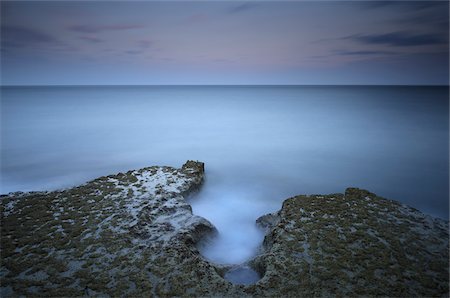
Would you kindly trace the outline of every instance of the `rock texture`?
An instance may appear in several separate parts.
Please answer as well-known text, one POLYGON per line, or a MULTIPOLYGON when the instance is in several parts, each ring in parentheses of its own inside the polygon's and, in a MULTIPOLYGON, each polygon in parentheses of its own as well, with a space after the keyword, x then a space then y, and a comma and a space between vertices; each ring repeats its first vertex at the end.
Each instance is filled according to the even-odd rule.
POLYGON ((265 276, 256 284, 246 290, 254 295, 303 297, 318 296, 355 296, 434 297, 449 296, 449 253, 448 222, 425 215, 414 209, 394 201, 383 199, 367 191, 349 187, 345 193, 322 196, 298 196, 285 200, 280 211, 259 218, 257 222, 268 230, 263 245, 263 253, 254 260, 253 264, 265 276))
POLYGON ((204 163, 189 161, 180 169, 169 167, 151 167, 96 179, 81 186, 66 190, 50 192, 15 193, 1 197, 1 296, 46 296, 157 297, 188 296, 199 297, 300 297, 323 296, 448 296, 448 222, 430 217, 399 203, 381 198, 364 190, 349 188, 346 193, 321 196, 299 196, 287 199, 279 212, 260 217, 256 223, 267 231, 260 254, 246 264, 259 272, 263 278, 253 285, 234 285, 222 278, 228 268, 207 262, 198 252, 196 244, 199 240, 216 232, 211 223, 201 217, 195 216, 184 198, 201 185, 204 173, 204 163))
POLYGON ((191 207, 185 201, 183 197, 199 187, 203 179, 204 163, 189 161, 180 169, 165 167, 151 167, 96 179, 81 186, 61 191, 49 192, 14 193, 1 197, 1 242, 2 254, 0 271, 2 296, 81 296, 85 295, 120 296, 169 296, 187 293, 205 295, 214 293, 214 283, 207 278, 216 274, 219 282, 225 284, 213 266, 200 258, 194 244, 204 235, 214 233, 215 229, 207 220, 192 214, 191 207), (209 286, 201 288, 202 282, 209 286))

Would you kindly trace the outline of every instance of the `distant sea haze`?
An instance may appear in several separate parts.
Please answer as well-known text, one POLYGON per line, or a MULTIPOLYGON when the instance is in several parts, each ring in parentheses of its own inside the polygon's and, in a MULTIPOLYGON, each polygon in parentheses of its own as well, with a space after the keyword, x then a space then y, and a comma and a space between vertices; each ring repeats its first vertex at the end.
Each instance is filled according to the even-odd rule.
POLYGON ((448 87, 327 86, 112 86, 74 87, 1 87, 1 194, 13 191, 46 190, 74 186, 100 176, 153 165, 168 165, 179 167, 189 158, 206 162, 206 180, 200 193, 190 201, 196 214, 203 216, 215 224, 221 233, 217 250, 211 249, 205 254, 216 262, 239 263, 252 255, 263 236, 253 225, 257 217, 279 209, 283 200, 293 195, 343 192, 349 186, 364 188, 383 196, 403 202, 431 215, 448 218, 449 184, 449 112, 448 87), (227 255, 222 251, 227 244, 227 255))

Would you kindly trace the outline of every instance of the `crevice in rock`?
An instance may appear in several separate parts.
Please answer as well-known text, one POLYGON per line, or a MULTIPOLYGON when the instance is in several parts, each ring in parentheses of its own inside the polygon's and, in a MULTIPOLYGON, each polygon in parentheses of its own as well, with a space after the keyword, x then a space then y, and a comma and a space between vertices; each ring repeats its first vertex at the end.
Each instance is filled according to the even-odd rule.
MULTIPOLYGON (((210 245, 211 241, 217 236, 219 232, 212 223, 209 225, 197 225, 190 234, 189 239, 186 239, 190 245, 194 246, 196 251, 201 258, 215 269, 215 271, 220 277, 226 281, 236 285, 251 285, 257 282, 264 276, 265 270, 265 266, 256 266, 251 262, 248 261, 241 264, 219 264, 210 260, 201 253, 201 248, 210 245)), ((195 196, 203 185, 204 178, 203 176, 200 183, 196 185, 183 194, 190 207, 190 203, 195 200, 195 196)), ((200 169, 204 174, 204 166, 200 169)), ((205 217, 205 222, 210 223, 205 217)))

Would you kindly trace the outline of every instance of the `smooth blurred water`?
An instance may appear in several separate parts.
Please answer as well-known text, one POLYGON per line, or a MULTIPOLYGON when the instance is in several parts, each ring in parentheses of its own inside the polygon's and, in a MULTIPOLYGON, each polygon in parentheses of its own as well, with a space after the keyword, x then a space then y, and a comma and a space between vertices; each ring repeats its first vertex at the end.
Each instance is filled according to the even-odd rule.
POLYGON ((192 201, 194 212, 211 220, 220 231, 220 237, 204 253, 213 260, 226 263, 239 263, 251 256, 262 240, 262 234, 254 225, 256 218, 265 213, 277 210, 285 198, 298 194, 343 192, 349 186, 365 188, 380 195, 401 201, 432 215, 448 218, 449 138, 448 87, 212 87, 1 87, 1 193, 22 190, 42 190, 73 186, 102 175, 153 165, 169 165, 180 167, 188 158, 206 162, 206 181, 201 193, 192 201))
POLYGON ((261 278, 256 271, 247 266, 241 266, 234 268, 225 273, 224 278, 229 281, 236 284, 240 284, 247 285, 255 283, 261 278))

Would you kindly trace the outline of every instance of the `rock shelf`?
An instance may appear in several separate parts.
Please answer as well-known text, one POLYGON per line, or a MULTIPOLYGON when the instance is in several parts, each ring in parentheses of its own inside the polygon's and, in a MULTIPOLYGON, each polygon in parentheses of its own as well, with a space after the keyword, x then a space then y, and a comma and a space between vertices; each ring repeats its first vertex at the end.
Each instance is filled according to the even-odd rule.
POLYGON ((398 202, 382 198, 365 190, 350 187, 342 194, 298 196, 285 200, 280 211, 259 217, 257 224, 267 232, 259 254, 242 267, 232 268, 211 263, 201 256, 196 246, 200 240, 217 233, 215 227, 204 218, 194 215, 185 198, 200 187, 204 177, 204 163, 189 160, 180 169, 156 166, 99 178, 74 188, 50 192, 11 193, 0 197, 1 227, 1 296, 76 296, 133 297, 142 296, 165 297, 169 296, 288 297, 377 295, 386 296, 448 296, 449 253, 448 221, 431 217, 398 202), (253 278, 253 284, 233 284, 223 278, 234 269, 237 275, 246 274, 245 268, 256 270, 262 279, 253 278))

